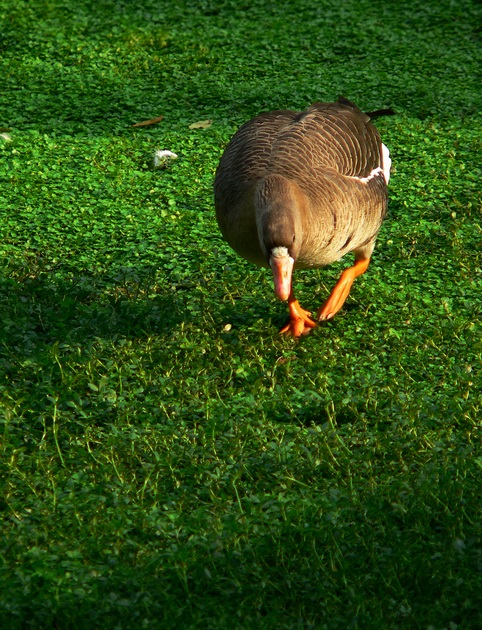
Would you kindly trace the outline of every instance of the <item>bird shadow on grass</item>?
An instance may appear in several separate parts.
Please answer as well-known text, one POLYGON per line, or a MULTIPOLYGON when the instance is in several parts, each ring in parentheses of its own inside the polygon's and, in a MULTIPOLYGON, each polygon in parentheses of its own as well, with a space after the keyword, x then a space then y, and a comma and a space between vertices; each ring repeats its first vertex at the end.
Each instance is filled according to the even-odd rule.
POLYGON ((36 277, 18 280, 0 275, 0 341, 7 346, 20 348, 27 345, 32 351, 35 346, 60 342, 85 343, 95 338, 144 337, 153 334, 161 335, 168 334, 182 322, 192 317, 185 307, 186 300, 181 293, 167 288, 161 293, 147 296, 126 291, 101 277, 73 277, 69 280, 60 280, 43 273, 36 277))

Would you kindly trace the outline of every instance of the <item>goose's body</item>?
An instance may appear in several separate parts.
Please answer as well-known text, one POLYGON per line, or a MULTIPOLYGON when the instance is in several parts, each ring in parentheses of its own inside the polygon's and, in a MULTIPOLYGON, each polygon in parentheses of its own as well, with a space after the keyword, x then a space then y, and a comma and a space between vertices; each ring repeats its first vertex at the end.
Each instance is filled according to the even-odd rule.
POLYGON ((315 324, 295 300, 291 286, 292 268, 318 268, 332 263, 351 251, 355 252, 355 265, 344 272, 328 300, 318 313, 318 319, 329 319, 342 307, 355 277, 366 271, 387 206, 387 189, 390 165, 389 155, 369 117, 348 101, 341 99, 334 103, 316 103, 304 112, 278 111, 262 114, 242 126, 229 143, 220 161, 215 180, 215 202, 217 219, 223 236, 235 251, 252 263, 273 268, 276 293, 280 299, 289 301, 291 320, 285 331, 297 336, 310 330, 315 324))

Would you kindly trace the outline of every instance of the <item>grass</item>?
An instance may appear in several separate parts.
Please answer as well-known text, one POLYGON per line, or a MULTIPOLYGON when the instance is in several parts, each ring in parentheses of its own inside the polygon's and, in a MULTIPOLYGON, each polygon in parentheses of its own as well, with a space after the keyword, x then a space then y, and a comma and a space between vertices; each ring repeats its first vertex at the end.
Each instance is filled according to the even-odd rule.
MULTIPOLYGON (((0 136, 0 421, 1 427, 0 622, 7 628, 406 628, 461 629, 482 627, 481 422, 482 287, 480 166, 482 160, 481 9, 476 0, 374 3, 362 0, 271 3, 130 1, 0 0, 1 102, 0 136), (222 241, 213 215, 212 180, 222 149, 238 126, 262 110, 305 107, 314 100, 333 100, 342 93, 368 111, 391 105, 398 115, 376 121, 393 159, 389 216, 381 231, 373 262, 336 319, 297 342, 277 335, 287 308, 274 299, 269 273, 240 260, 222 241), (157 170, 152 165, 155 150, 173 150, 180 158, 157 170), (132 124, 162 115, 158 125, 135 128, 132 124), (210 119, 209 128, 190 129, 192 123, 210 119)), ((297 297, 306 308, 319 307, 347 260, 324 270, 295 273, 297 297)))

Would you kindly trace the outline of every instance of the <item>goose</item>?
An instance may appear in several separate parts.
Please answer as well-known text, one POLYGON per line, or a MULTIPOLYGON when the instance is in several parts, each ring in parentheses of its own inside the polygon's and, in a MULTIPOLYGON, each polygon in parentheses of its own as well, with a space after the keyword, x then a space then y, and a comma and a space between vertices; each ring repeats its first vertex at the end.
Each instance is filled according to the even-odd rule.
POLYGON ((304 111, 278 110, 260 114, 242 126, 232 138, 223 153, 215 175, 214 190, 216 218, 223 237, 235 252, 254 264, 272 268, 275 293, 280 300, 288 302, 289 322, 279 331, 297 337, 311 331, 317 324, 295 298, 292 283, 293 270, 324 267, 340 259, 350 252, 354 252, 354 265, 344 270, 328 298, 317 313, 317 321, 329 320, 342 308, 355 279, 367 270, 378 233, 387 210, 387 191, 391 162, 388 149, 382 142, 378 131, 370 121, 372 117, 393 111, 384 109, 366 115, 354 103, 340 97, 337 102, 316 102, 304 111))

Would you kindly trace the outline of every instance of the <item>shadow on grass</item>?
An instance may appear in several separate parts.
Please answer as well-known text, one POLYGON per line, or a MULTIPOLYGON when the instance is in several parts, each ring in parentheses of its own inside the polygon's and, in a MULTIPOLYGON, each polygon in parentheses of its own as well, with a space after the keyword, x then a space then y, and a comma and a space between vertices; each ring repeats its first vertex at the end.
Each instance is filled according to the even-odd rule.
POLYGON ((152 293, 148 296, 136 294, 136 289, 131 287, 130 293, 124 286, 116 286, 111 280, 97 277, 80 277, 64 282, 46 273, 34 278, 29 278, 18 281, 4 276, 0 277, 0 318, 2 322, 0 338, 5 345, 20 347, 27 345, 31 348, 35 343, 48 344, 56 342, 84 343, 97 337, 114 339, 120 337, 143 337, 150 334, 164 335, 169 333, 183 322, 193 317, 186 308, 187 291, 175 291, 170 287, 162 288, 160 294, 152 293))

